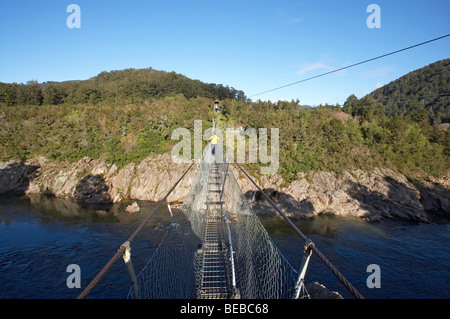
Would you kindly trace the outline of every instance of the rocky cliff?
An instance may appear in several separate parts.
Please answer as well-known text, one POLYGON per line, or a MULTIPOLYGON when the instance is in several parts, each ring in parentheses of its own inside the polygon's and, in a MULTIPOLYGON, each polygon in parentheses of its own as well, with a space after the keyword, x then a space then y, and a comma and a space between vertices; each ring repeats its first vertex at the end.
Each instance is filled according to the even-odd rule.
MULTIPOLYGON (((108 164, 101 160, 93 160, 86 157, 75 163, 60 163, 52 162, 42 157, 22 162, 7 162, 0 163, 0 193, 9 192, 22 192, 26 194, 46 194, 58 197, 73 197, 78 200, 88 203, 114 203, 119 202, 123 199, 135 199, 153 201, 160 201, 172 186, 189 166, 188 164, 173 164, 170 155, 156 155, 147 158, 138 164, 131 163, 120 169, 115 164, 108 164)), ((192 168, 169 197, 168 201, 181 201, 186 195, 195 176, 195 168, 192 168)))
MULTIPOLYGON (((366 172, 360 170, 346 171, 339 174, 328 172, 313 172, 299 175, 297 180, 285 187, 281 187, 283 181, 280 177, 264 178, 259 185, 265 185, 265 192, 278 203, 287 216, 295 218, 313 217, 322 214, 329 214, 341 216, 349 215, 359 217, 369 221, 378 221, 384 219, 405 219, 423 222, 438 222, 450 220, 450 193, 448 176, 440 180, 428 181, 423 180, 411 182, 403 175, 388 169, 376 169, 366 172)), ((253 195, 255 188, 249 181, 240 176, 239 181, 241 188, 249 197, 253 195)), ((256 193, 255 200, 264 199, 260 194, 256 193)), ((267 209, 266 213, 273 214, 273 210, 267 209)))
MULTIPOLYGON (((450 184, 448 176, 440 180, 411 182, 404 176, 389 169, 377 169, 367 172, 359 170, 345 171, 339 174, 328 172, 313 172, 300 174, 295 181, 285 187, 281 177, 272 175, 262 176, 258 182, 264 189, 280 206, 288 216, 295 218, 311 217, 321 214, 332 214, 340 216, 352 215, 371 221, 384 219, 399 218, 424 222, 437 221, 448 221, 450 216, 450 184)), ((59 197, 71 197, 87 203, 106 203, 119 202, 123 199, 132 199, 154 201, 161 200, 187 168, 189 164, 174 164, 169 155, 152 155, 138 164, 131 163, 120 169, 116 165, 108 164, 103 161, 84 158, 75 163, 56 163, 43 158, 39 158, 22 162, 0 162, 0 193, 9 192, 20 192, 26 194, 47 194, 59 197)), ((168 198, 170 202, 182 201, 195 177, 196 169, 195 165, 168 198)), ((243 191, 250 200, 256 189, 252 183, 241 174, 234 172, 243 191)), ((273 214, 273 210, 265 207, 262 195, 257 193, 256 202, 260 204, 258 210, 259 214, 273 214)))

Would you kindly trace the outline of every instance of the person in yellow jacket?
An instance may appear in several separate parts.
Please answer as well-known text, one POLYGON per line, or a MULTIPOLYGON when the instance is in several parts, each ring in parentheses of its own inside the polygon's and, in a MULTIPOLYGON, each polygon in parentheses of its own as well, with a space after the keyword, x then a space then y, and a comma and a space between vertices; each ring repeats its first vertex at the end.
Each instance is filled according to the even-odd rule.
POLYGON ((218 140, 220 140, 220 138, 216 135, 215 134, 211 136, 209 140, 211 141, 212 147, 212 154, 215 155, 215 151, 217 144, 218 140))

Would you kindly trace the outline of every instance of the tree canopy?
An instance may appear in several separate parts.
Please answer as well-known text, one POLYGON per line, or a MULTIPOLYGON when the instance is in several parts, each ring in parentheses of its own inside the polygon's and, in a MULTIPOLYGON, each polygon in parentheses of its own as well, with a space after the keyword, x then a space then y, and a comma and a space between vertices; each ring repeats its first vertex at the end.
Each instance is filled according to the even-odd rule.
MULTIPOLYGON (((104 72, 89 80, 58 83, 50 82, 40 84, 34 81, 23 84, 0 84, 0 161, 15 159, 22 160, 42 156, 58 161, 75 161, 85 156, 104 159, 119 166, 132 162, 139 162, 151 153, 168 153, 177 142, 171 140, 171 132, 176 128, 187 128, 193 133, 194 120, 203 120, 203 131, 211 126, 211 119, 217 119, 220 127, 239 126, 245 128, 279 128, 280 138, 280 173, 287 182, 295 180, 300 172, 315 170, 325 170, 337 172, 348 169, 370 169, 376 167, 388 167, 408 175, 424 173, 438 177, 448 172, 450 161, 450 132, 443 122, 448 112, 448 103, 432 103, 417 109, 415 99, 419 101, 426 95, 432 96, 433 101, 443 101, 439 92, 448 92, 448 82, 439 75, 439 83, 434 81, 433 90, 423 91, 418 88, 386 101, 391 95, 382 90, 359 99, 351 94, 343 105, 323 105, 313 108, 300 106, 300 100, 271 102, 247 100, 243 92, 221 85, 203 83, 172 72, 165 72, 149 69, 139 70, 129 69, 121 71, 104 72), (214 99, 220 99, 222 111, 218 113, 214 112, 211 104, 214 99), (408 108, 401 108, 398 101, 408 98, 408 108)), ((433 66, 434 74, 448 74, 448 59, 433 66)), ((412 87, 414 82, 401 80, 391 87, 393 92, 407 92, 400 84, 412 87)), ((257 164, 248 164, 247 169, 258 175, 257 164)), ((425 71, 417 74, 429 74, 425 71)))
POLYGON ((183 75, 172 72, 158 71, 151 68, 145 69, 129 69, 107 72, 105 71, 90 79, 82 81, 48 82, 40 84, 35 81, 30 81, 25 84, 9 83, 0 83, 0 105, 10 106, 17 105, 46 105, 73 104, 86 104, 95 105, 101 102, 116 103, 125 103, 141 101, 153 98, 161 98, 183 94, 186 98, 205 97, 212 99, 227 99, 246 100, 244 92, 221 84, 209 84, 190 79, 183 75))
POLYGON ((450 110, 449 106, 450 102, 450 59, 444 59, 409 73, 369 94, 368 97, 372 98, 386 107, 386 115, 391 116, 397 115, 404 116, 418 112, 426 113, 431 123, 450 123, 450 110))

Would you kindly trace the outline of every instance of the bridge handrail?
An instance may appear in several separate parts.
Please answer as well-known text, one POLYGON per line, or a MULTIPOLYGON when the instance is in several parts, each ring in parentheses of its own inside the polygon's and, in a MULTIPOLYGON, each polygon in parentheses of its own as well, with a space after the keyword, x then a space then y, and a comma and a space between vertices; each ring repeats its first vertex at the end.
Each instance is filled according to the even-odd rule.
POLYGON ((229 170, 229 163, 226 163, 226 170, 223 183, 222 189, 220 195, 221 208, 225 221, 227 229, 228 241, 229 241, 230 257, 232 276, 232 284, 233 294, 236 290, 236 277, 234 261, 234 254, 232 242, 232 238, 229 224, 227 216, 223 206, 223 202, 222 199, 229 170))
MULTIPOLYGON (((339 271, 319 250, 315 245, 311 245, 311 249, 317 256, 330 270, 338 279, 349 291, 355 298, 360 299, 364 299, 363 295, 342 275, 339 271)), ((267 200, 276 210, 290 226, 299 236, 301 238, 306 242, 309 240, 297 227, 276 205, 273 201, 256 183, 236 161, 235 165, 236 164, 245 175, 257 188, 265 197, 267 200)))
MULTIPOLYGON (((86 297, 110 269, 119 258, 125 251, 125 247, 123 244, 115 254, 103 268, 83 291, 76 299, 85 299, 86 297)), ((145 225, 151 218, 161 205, 167 198, 192 167, 195 162, 194 160, 189 167, 172 187, 164 197, 159 201, 157 205, 152 211, 141 223, 132 235, 129 237, 128 241, 130 244, 141 231, 145 225)))

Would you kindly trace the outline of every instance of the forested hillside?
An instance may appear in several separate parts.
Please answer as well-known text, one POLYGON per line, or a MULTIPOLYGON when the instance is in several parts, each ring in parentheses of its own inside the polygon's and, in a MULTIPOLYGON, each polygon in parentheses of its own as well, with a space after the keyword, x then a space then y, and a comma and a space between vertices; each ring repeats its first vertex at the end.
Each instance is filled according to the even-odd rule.
MULTIPOLYGON (((280 172, 287 182, 295 180, 298 173, 313 170, 321 170, 339 172, 348 169, 356 169, 369 170, 375 167, 387 167, 411 176, 416 176, 424 173, 436 176, 441 176, 448 172, 450 164, 450 131, 438 125, 431 125, 427 119, 409 116, 401 117, 387 117, 383 106, 375 104, 370 108, 353 109, 354 114, 343 112, 339 106, 328 106, 310 109, 301 109, 296 102, 280 102, 276 103, 262 102, 249 104, 236 101, 224 101, 227 111, 225 116, 228 121, 239 123, 245 127, 274 127, 280 129, 280 172)), ((369 102, 350 97, 351 102, 365 104, 369 102)))
POLYGON ((146 100, 152 98, 161 98, 183 94, 186 98, 205 97, 212 99, 230 99, 245 100, 246 98, 243 92, 220 84, 207 84, 197 80, 193 80, 174 72, 159 71, 149 68, 147 69, 128 69, 119 71, 103 72, 93 78, 83 81, 48 82, 40 84, 35 81, 30 81, 26 84, 12 84, 0 83, 0 106, 29 105, 89 104, 95 105, 101 102, 116 103, 121 104, 146 100))
POLYGON ((103 102, 96 105, 78 104, 2 106, 0 112, 0 161, 12 159, 24 159, 40 156, 59 161, 66 160, 75 161, 85 156, 93 158, 105 157, 107 161, 121 166, 132 161, 139 162, 151 153, 161 153, 170 152, 171 143, 170 138, 172 130, 177 127, 193 128, 193 121, 197 119, 204 120, 204 126, 211 125, 211 120, 214 113, 210 108, 211 100, 203 97, 187 99, 181 94, 171 97, 145 100, 141 103, 133 103, 118 105, 103 102))
MULTIPOLYGON (((94 159, 101 158, 120 167, 131 162, 139 162, 151 153, 169 153, 177 141, 171 141, 171 133, 176 128, 182 127, 193 131, 194 120, 203 120, 203 130, 211 126, 211 119, 217 119, 221 128, 240 125, 244 128, 280 128, 280 167, 279 172, 287 183, 295 180, 299 173, 312 170, 339 171, 356 168, 367 170, 376 167, 387 167, 410 176, 431 175, 438 177, 448 173, 450 161, 450 131, 443 125, 438 125, 437 115, 448 109, 448 103, 442 103, 441 108, 436 110, 434 121, 423 115, 425 109, 409 110, 393 115, 393 107, 399 105, 393 102, 385 106, 370 95, 360 100, 354 95, 350 96, 342 108, 338 105, 328 105, 315 108, 302 108, 299 101, 255 102, 247 101, 243 92, 219 85, 204 84, 177 74, 150 70, 131 70, 105 72, 87 81, 39 84, 32 82, 27 85, 1 84, 2 103, 0 107, 0 161, 15 159, 21 160, 41 156, 56 161, 76 161, 87 155, 94 159), (222 111, 216 114, 211 107, 212 101, 217 98, 221 99, 222 111)), ((416 91, 422 96, 444 91, 436 86, 433 91, 416 91)), ((255 175, 259 173, 258 164, 248 164, 247 168, 255 175)), ((437 64, 448 70, 448 61, 437 64)), ((434 66, 435 73, 444 73, 448 71, 440 71, 434 66)), ((407 92, 404 88, 396 87, 399 92, 407 92)), ((439 85, 448 85, 447 81, 441 81, 439 85)))
POLYGON ((446 59, 434 63, 409 73, 369 94, 368 97, 372 97, 376 101, 386 106, 386 112, 388 116, 398 115, 403 116, 413 113, 421 113, 427 115, 432 123, 450 123, 450 59, 446 59))

